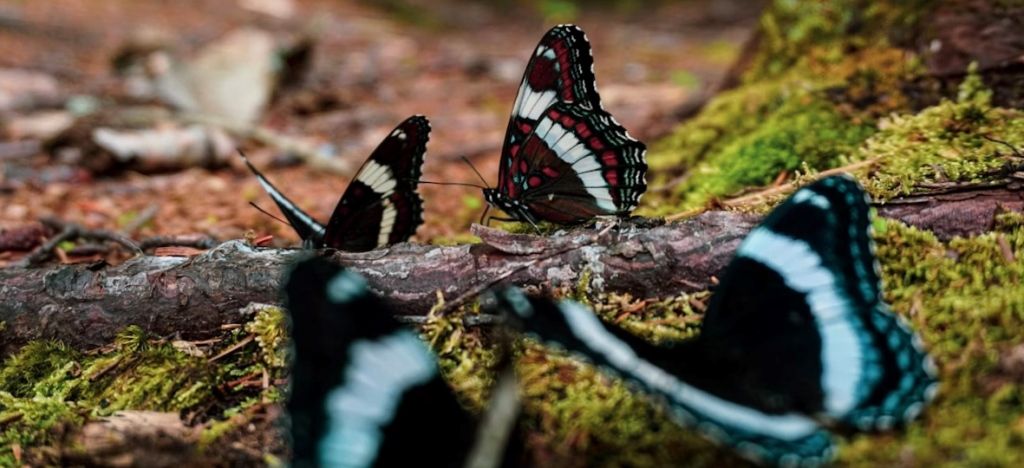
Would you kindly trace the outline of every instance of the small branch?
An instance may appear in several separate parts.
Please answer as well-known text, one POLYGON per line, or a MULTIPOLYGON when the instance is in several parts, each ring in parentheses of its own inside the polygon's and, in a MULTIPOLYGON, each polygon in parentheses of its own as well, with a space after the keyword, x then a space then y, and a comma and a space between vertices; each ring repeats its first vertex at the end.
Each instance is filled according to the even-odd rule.
POLYGON ((22 259, 19 265, 25 267, 36 265, 50 259, 53 254, 54 249, 58 248, 58 245, 68 240, 75 238, 78 234, 75 228, 71 226, 67 226, 41 245, 35 249, 28 255, 22 259))
POLYGON ((212 363, 217 361, 227 356, 244 347, 250 343, 255 340, 255 335, 248 335, 242 340, 226 349, 217 355, 209 359, 207 363, 212 363))
POLYGON ((60 243, 74 239, 82 238, 113 242, 123 246, 136 255, 143 254, 142 250, 129 238, 123 234, 114 231, 101 229, 88 229, 74 223, 65 222, 54 217, 45 217, 40 220, 45 226, 59 233, 45 242, 21 261, 20 266, 33 266, 51 258, 60 243))

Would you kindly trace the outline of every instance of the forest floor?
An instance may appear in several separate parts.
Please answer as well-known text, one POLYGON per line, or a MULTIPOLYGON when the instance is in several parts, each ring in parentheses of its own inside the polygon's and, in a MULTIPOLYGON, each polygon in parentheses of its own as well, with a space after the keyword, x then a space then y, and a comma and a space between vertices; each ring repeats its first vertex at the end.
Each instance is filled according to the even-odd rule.
MULTIPOLYGON (((253 178, 233 156, 219 169, 192 168, 145 175, 135 170, 86 170, 89 164, 66 164, 42 150, 54 136, 51 131, 32 131, 32 123, 57 118, 84 95, 104 102, 123 100, 131 84, 114 73, 112 62, 135 44, 157 42, 176 58, 186 57, 231 30, 247 26, 268 31, 278 44, 287 45, 303 37, 315 37, 311 63, 300 82, 278 92, 257 121, 259 126, 333 148, 338 157, 358 165, 393 126, 412 113, 428 115, 433 128, 424 167, 425 180, 476 183, 480 182, 459 157, 467 156, 492 185, 496 179, 498 158, 507 118, 528 55, 545 30, 556 22, 577 22, 587 31, 593 45, 596 72, 605 107, 635 135, 645 141, 663 135, 679 120, 678 113, 721 80, 757 21, 758 9, 744 2, 629 3, 584 9, 567 2, 539 1, 524 4, 473 2, 397 2, 299 1, 290 15, 276 16, 253 11, 245 6, 291 2, 124 2, 21 2, 0 9, 0 62, 6 70, 32 70, 52 79, 53 87, 41 104, 4 109, 7 136, 6 155, 0 155, 0 229, 19 228, 48 215, 91 228, 132 229, 135 236, 202 234, 221 240, 241 237, 251 229, 257 237, 272 233, 278 246, 295 245, 297 238, 292 231, 249 206, 252 201, 276 212, 253 178)), ((281 157, 281 150, 235 139, 255 163, 295 201, 325 222, 351 175, 330 173, 281 157)), ((423 243, 465 233, 484 207, 478 190, 466 187, 422 186, 426 219, 415 240, 423 243)), ((17 260, 24 254, 0 253, 0 265, 17 260)), ((96 259, 88 255, 66 261, 96 259)))

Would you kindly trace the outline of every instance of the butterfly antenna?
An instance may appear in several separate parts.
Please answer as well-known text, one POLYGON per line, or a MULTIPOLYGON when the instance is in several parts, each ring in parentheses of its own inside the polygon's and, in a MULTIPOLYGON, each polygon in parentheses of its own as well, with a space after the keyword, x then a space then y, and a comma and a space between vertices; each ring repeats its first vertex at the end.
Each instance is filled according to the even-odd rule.
POLYGON ((441 185, 464 186, 477 188, 480 189, 484 189, 488 188, 476 184, 455 182, 444 182, 434 181, 420 180, 416 180, 414 181, 420 184, 441 185))
POLYGON ((486 188, 490 188, 485 178, 481 174, 469 160, 466 156, 461 156, 461 158, 472 170, 478 177, 482 182, 486 188))
POLYGON ((264 209, 258 205, 254 202, 250 201, 249 204, 265 215, 277 221, 290 227, 292 227, 292 225, 286 221, 278 217, 264 209))

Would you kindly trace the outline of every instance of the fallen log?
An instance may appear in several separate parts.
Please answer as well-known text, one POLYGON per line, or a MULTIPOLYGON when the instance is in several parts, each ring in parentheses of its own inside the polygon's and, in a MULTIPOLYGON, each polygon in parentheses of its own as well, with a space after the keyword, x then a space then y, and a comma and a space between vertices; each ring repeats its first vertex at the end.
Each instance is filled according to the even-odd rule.
MULTIPOLYGON (((474 225, 473 231, 484 241, 479 244, 444 246, 403 244, 365 253, 331 252, 332 258, 366 276, 372 288, 392 301, 401 314, 422 316, 436 303, 438 290, 450 301, 496 281, 520 285, 574 286, 587 277, 589 290, 627 292, 637 297, 661 297, 705 289, 731 258, 740 241, 760 218, 752 214, 712 211, 670 224, 653 226, 627 221, 614 229, 582 228, 549 236, 521 235, 474 225)), ((58 339, 79 349, 107 344, 119 329, 135 324, 158 336, 178 335, 184 339, 204 339, 217 332, 222 324, 244 321, 239 310, 250 302, 279 303, 278 291, 285 268, 299 256, 311 254, 298 250, 253 248, 241 241, 230 241, 192 258, 141 256, 120 265, 64 265, 45 268, 0 268, 0 322, 4 322, 0 354, 7 355, 31 339, 58 339)), ((939 233, 940 238, 978 233, 991 229, 994 216, 1003 210, 1024 211, 1024 190, 1016 183, 993 188, 974 188, 906 198, 878 206, 879 214, 939 233)))
MULTIPOLYGON (((404 244, 365 253, 333 252, 333 259, 365 275, 374 290, 391 299, 401 314, 423 315, 437 302, 437 290, 450 300, 513 270, 504 281, 521 285, 575 285, 585 271, 595 291, 628 291, 640 296, 662 296, 706 288, 710 277, 722 268, 744 236, 758 219, 755 215, 713 211, 681 222, 649 228, 626 224, 597 238, 595 229, 580 229, 553 236, 514 234, 478 226, 473 229, 486 242, 479 244, 444 246, 404 244)), ((135 324, 158 336, 178 334, 185 339, 202 339, 219 330, 221 324, 242 322, 239 309, 251 302, 278 303, 278 289, 286 266, 307 252, 288 249, 256 249, 240 241, 230 241, 193 258, 141 256, 117 266, 90 266, 70 265, 36 269, 15 267, 0 269, 0 321, 6 322, 0 353, 7 354, 31 339, 53 338, 78 348, 98 346, 109 341, 123 327, 135 324)))

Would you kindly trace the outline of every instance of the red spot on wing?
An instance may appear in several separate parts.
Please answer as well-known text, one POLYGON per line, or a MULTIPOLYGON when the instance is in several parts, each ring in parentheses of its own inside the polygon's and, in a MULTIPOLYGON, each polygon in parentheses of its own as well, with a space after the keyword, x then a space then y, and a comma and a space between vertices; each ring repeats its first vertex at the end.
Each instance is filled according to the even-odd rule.
POLYGON ((613 186, 613 187, 618 185, 618 173, 613 170, 608 170, 604 172, 604 176, 609 185, 613 186))
POLYGON ((509 151, 510 155, 513 156, 513 157, 517 155, 520 148, 520 145, 516 144, 510 146, 509 151))
POLYGON ((610 150, 606 150, 601 156, 603 165, 607 167, 617 167, 618 163, 618 158, 615 152, 610 150))
POLYGON ((528 134, 532 132, 532 125, 527 122, 521 121, 518 124, 520 131, 524 134, 528 134))
POLYGON ((528 85, 534 90, 541 91, 551 89, 557 89, 558 81, 560 75, 556 69, 556 63, 547 58, 542 56, 534 56, 532 64, 527 80, 528 85))
POLYGON ((598 137, 594 136, 588 140, 589 145, 592 149, 596 151, 600 151, 604 149, 604 145, 598 137))
POLYGON ((525 160, 521 159, 519 162, 519 172, 525 174, 528 170, 528 166, 525 160))
POLYGON ((574 102, 574 97, 572 93, 573 80, 571 75, 572 65, 569 60, 570 54, 566 44, 562 39, 552 44, 552 48, 555 52, 560 66, 560 77, 562 86, 561 91, 562 99, 567 102, 574 102))
POLYGON ((574 124, 574 120, 568 115, 563 115, 560 120, 561 124, 565 127, 568 128, 572 128, 574 124))
POLYGON ((539 186, 542 182, 541 178, 537 176, 530 176, 527 182, 530 187, 535 187, 539 186))
POLYGON ((553 168, 549 166, 548 166, 541 168, 541 172, 547 176, 547 177, 552 178, 558 177, 559 173, 553 168))
POLYGON ((584 139, 589 138, 591 134, 591 130, 586 124, 585 122, 580 122, 575 125, 575 130, 579 138, 584 139))

